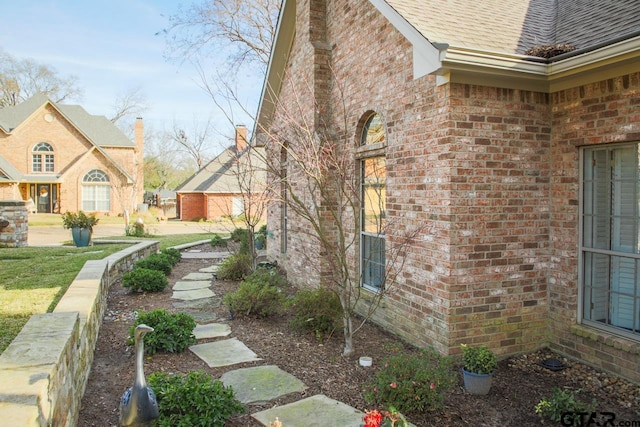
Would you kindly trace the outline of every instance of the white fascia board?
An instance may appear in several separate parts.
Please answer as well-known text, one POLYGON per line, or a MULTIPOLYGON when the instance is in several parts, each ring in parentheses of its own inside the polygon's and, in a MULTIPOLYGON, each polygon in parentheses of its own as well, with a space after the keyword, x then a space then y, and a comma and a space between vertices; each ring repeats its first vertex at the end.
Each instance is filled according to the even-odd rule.
POLYGON ((369 0, 389 21, 413 46, 413 66, 414 80, 426 75, 431 74, 440 68, 440 51, 413 26, 407 21, 393 8, 385 0, 369 0))

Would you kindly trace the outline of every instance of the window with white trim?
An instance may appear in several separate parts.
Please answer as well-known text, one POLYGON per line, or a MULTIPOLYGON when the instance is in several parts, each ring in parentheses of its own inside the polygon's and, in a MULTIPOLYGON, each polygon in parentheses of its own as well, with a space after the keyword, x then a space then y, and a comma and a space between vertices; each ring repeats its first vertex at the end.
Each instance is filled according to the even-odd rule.
POLYGON ((386 138, 383 124, 380 115, 372 112, 366 120, 362 130, 361 139, 361 149, 358 153, 360 158, 360 179, 361 211, 360 215, 361 227, 360 238, 361 254, 360 258, 361 270, 361 286, 374 291, 379 291, 383 288, 386 274, 385 241, 386 184, 386 158, 380 150, 386 138))
POLYGON ((582 154, 583 175, 582 180, 582 206, 581 210, 582 230, 581 252, 582 322, 593 325, 640 341, 640 170, 639 166, 640 144, 629 144, 584 148, 582 154))
POLYGON ((49 144, 45 142, 40 142, 33 147, 32 160, 32 172, 47 172, 51 173, 54 172, 54 160, 53 147, 49 144))
POLYGON ((108 175, 103 171, 94 169, 89 172, 83 177, 82 188, 82 210, 90 212, 102 211, 106 212, 110 211, 110 181, 108 175))

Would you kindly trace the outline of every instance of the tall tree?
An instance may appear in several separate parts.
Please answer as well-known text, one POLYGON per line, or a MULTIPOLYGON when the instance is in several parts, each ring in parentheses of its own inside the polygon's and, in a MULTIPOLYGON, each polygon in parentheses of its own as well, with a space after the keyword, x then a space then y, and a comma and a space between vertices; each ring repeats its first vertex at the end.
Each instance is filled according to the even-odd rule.
POLYGON ((0 108, 17 105, 39 92, 46 94, 53 102, 61 102, 71 100, 78 100, 82 99, 83 91, 78 83, 78 78, 72 75, 66 77, 62 76, 51 66, 39 63, 32 59, 18 59, 3 50, 0 50, 0 108))
POLYGON ((207 161, 211 158, 212 146, 212 140, 214 129, 210 116, 204 125, 194 120, 193 125, 190 129, 180 126, 175 121, 170 132, 170 139, 177 145, 179 150, 186 154, 195 161, 198 170, 202 168, 207 161))

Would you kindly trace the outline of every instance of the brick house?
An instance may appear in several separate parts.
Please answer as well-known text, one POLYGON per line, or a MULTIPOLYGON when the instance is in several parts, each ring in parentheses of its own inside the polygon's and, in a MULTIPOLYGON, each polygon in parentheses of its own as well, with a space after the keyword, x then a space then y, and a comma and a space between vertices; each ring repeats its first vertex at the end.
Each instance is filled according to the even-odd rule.
MULTIPOLYGON (((247 128, 243 125, 238 125, 235 130, 235 144, 227 148, 188 179, 176 188, 176 216, 184 221, 203 220, 212 220, 231 216, 236 217, 256 208, 256 200, 263 194, 265 181, 264 155, 259 152, 262 148, 247 147, 247 128), (253 172, 242 177, 244 172, 253 172)), ((257 216, 265 218, 264 207, 257 216)))
POLYGON ((107 117, 90 115, 80 106, 55 103, 42 94, 38 94, 16 106, 0 109, 0 200, 26 200, 32 212, 47 213, 60 213, 80 210, 105 214, 120 214, 126 209, 133 210, 137 203, 142 203, 143 185, 142 167, 143 155, 143 123, 139 118, 135 125, 135 143, 126 137, 107 117))
MULTIPOLYGON (((640 382, 640 9, 635 1, 557 0, 454 2, 446 0, 285 0, 282 4, 277 31, 259 108, 255 137, 269 146, 271 135, 291 135, 280 111, 297 104, 311 120, 340 123, 333 132, 347 136, 354 163, 366 175, 372 161, 382 165, 385 217, 409 227, 423 227, 426 231, 407 252, 397 287, 376 312, 372 320, 420 347, 430 345, 445 354, 458 354, 460 343, 486 344, 502 355, 530 351, 542 346, 640 382), (346 105, 342 117, 338 106, 346 105)), ((269 255, 304 285, 319 285, 321 276, 311 275, 303 257, 315 250, 321 263, 321 254, 300 219, 275 202, 268 210, 268 227, 276 241, 268 245, 269 255)), ((362 278, 361 293, 377 292, 375 264, 385 265, 385 258, 374 260, 367 249, 371 241, 395 238, 393 229, 380 236, 361 228, 353 254, 352 268, 362 278)), ((296 138, 292 137, 285 142, 295 151, 296 138)))

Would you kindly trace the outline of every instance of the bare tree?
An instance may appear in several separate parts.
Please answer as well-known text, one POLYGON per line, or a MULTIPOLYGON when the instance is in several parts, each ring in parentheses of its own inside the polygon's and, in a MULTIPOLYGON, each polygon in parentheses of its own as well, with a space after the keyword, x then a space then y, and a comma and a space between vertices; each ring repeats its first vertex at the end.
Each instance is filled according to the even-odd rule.
POLYGON ((195 120, 191 129, 186 129, 174 122, 170 136, 172 141, 177 144, 180 150, 192 158, 195 162, 199 171, 207 161, 210 156, 210 152, 212 149, 212 135, 214 131, 211 117, 210 116, 204 126, 195 120))
POLYGON ((383 163, 365 163, 356 157, 348 120, 349 115, 345 106, 342 88, 335 84, 335 94, 343 101, 333 104, 331 112, 317 100, 310 105, 303 103, 302 99, 314 99, 312 88, 305 88, 305 96, 299 96, 292 82, 289 86, 295 100, 287 105, 283 103, 277 104, 273 128, 259 128, 259 138, 267 147, 267 166, 275 200, 285 204, 289 218, 296 217, 298 223, 297 232, 306 232, 317 244, 317 252, 301 254, 309 257, 307 265, 317 268, 322 285, 335 292, 339 297, 343 311, 344 355, 349 357, 354 351, 353 336, 372 315, 384 297, 395 291, 396 279, 404 267, 404 254, 423 229, 407 227, 400 218, 387 218, 383 192, 385 171, 383 163), (368 303, 362 304, 363 293, 360 285, 366 268, 359 268, 362 222, 367 222, 368 232, 382 242, 370 250, 377 253, 363 259, 364 263, 375 263, 374 256, 384 254, 384 261, 378 279, 379 291, 367 293, 368 303), (359 325, 354 325, 354 315, 357 311, 362 317, 359 325), (368 212, 362 208, 369 204, 368 212))
POLYGON ((72 99, 78 100, 82 98, 83 91, 78 84, 78 78, 74 75, 66 77, 60 76, 54 68, 48 65, 38 63, 32 59, 19 59, 0 49, 0 108, 17 105, 37 93, 43 93, 56 103, 72 99))
POLYGON ((269 61, 270 49, 275 33, 280 4, 280 0, 214 0, 200 2, 180 11, 170 18, 170 27, 164 31, 168 38, 169 45, 179 57, 190 59, 209 54, 213 50, 229 52, 225 68, 232 64, 235 71, 241 64, 258 63, 265 68, 269 61))
POLYGON ((141 87, 137 87, 118 93, 114 101, 113 108, 114 113, 109 120, 114 124, 125 118, 132 118, 134 119, 142 115, 142 114, 147 108, 147 99, 141 87))
POLYGON ((155 131, 150 128, 145 128, 145 135, 144 179, 145 190, 174 189, 196 171, 195 166, 185 154, 180 152, 179 148, 175 146, 170 134, 163 131, 155 131))

